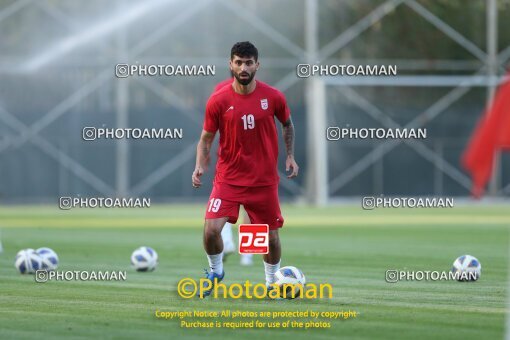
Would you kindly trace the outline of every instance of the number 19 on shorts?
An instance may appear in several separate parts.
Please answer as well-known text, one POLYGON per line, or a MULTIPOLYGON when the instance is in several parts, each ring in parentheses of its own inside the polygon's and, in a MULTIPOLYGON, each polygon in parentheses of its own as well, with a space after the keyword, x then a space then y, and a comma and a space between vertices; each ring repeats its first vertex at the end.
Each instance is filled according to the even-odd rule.
POLYGON ((215 213, 219 211, 221 204, 221 199, 217 198, 211 198, 209 202, 209 205, 207 211, 209 212, 213 212, 215 213))

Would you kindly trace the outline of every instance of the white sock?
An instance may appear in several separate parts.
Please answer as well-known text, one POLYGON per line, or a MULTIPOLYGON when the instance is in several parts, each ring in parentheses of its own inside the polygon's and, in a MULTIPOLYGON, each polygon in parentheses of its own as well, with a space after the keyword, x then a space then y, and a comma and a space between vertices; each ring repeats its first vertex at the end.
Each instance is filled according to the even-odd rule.
POLYGON ((246 262, 246 263, 254 261, 253 260, 253 254, 242 254, 240 255, 241 259, 241 262, 246 262))
POLYGON ((275 277, 275 273, 280 269, 280 266, 281 260, 276 264, 272 264, 266 263, 264 260, 264 265, 266 280, 266 285, 268 285, 272 284, 276 281, 275 277))
POLYGON ((207 255, 208 260, 211 272, 221 275, 223 272, 223 260, 222 262, 223 253, 219 253, 221 254, 211 255, 207 255))
POLYGON ((253 261, 251 257, 242 256, 247 254, 242 254, 240 258, 240 265, 245 266, 249 266, 253 265, 253 261))
POLYGON ((231 253, 235 251, 235 247, 233 242, 232 227, 231 223, 227 222, 226 222, 222 230, 221 235, 223 241, 224 247, 224 253, 231 253))

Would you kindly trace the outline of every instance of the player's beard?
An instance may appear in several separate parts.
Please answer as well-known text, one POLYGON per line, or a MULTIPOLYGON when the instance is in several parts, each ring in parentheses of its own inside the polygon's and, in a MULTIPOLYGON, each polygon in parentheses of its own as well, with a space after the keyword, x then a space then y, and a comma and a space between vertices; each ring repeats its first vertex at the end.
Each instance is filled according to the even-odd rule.
POLYGON ((254 72, 250 74, 247 72, 241 72, 238 74, 234 74, 235 77, 240 84, 244 86, 250 84, 254 77, 256 73, 256 71, 254 71, 254 72), (242 74, 247 74, 249 75, 248 78, 241 78, 240 75, 242 74))

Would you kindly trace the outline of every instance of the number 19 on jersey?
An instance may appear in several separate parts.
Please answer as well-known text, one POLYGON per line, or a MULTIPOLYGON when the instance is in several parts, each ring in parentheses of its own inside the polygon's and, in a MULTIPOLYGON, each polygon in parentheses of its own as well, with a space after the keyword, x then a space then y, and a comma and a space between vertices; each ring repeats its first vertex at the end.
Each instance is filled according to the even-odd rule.
POLYGON ((242 116, 244 130, 254 129, 255 125, 255 120, 253 114, 248 114, 242 116))

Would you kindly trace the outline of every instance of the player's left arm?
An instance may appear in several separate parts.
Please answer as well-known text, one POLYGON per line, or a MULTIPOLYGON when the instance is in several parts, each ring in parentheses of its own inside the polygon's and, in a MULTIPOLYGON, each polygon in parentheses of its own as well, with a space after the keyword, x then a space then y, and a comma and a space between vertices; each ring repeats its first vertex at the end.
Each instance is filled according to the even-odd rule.
POLYGON ((289 116, 287 120, 282 125, 282 133, 286 150, 287 157, 286 158, 286 172, 292 171, 286 178, 293 178, 298 175, 299 167, 296 162, 294 158, 294 144, 295 136, 294 125, 290 116, 289 116))

